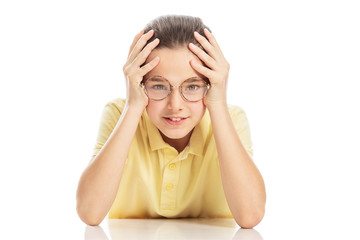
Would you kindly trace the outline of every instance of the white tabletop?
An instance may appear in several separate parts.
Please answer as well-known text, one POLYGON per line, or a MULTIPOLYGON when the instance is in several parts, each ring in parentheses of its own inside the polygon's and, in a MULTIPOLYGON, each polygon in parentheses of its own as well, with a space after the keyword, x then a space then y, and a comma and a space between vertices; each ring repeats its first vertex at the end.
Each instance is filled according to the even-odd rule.
POLYGON ((124 239, 128 240, 135 239, 162 239, 166 240, 173 239, 224 239, 222 240, 233 239, 262 240, 260 233, 254 229, 243 229, 239 228, 233 219, 116 219, 112 219, 97 227, 89 226, 85 226, 85 240, 103 240, 114 239, 112 240, 124 239))

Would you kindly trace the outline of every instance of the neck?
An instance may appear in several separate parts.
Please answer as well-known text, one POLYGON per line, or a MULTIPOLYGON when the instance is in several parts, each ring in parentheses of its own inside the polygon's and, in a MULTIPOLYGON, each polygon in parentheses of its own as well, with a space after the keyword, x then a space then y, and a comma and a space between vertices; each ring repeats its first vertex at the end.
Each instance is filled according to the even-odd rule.
POLYGON ((187 134, 187 135, 182 138, 178 139, 175 139, 169 138, 166 136, 160 131, 161 137, 162 135, 163 140, 171 146, 175 148, 178 152, 179 153, 183 151, 188 144, 193 130, 187 134))

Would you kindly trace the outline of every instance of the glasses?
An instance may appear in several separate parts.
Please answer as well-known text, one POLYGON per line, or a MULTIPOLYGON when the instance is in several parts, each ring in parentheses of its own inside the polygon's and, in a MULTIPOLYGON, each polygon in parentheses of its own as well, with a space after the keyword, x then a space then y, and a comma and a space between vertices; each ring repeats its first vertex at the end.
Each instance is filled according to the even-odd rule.
POLYGON ((146 80, 141 83, 141 85, 145 90, 146 95, 151 99, 157 101, 165 99, 171 93, 173 88, 179 88, 181 94, 184 99, 190 102, 196 102, 201 100, 206 94, 210 86, 210 85, 206 80, 199 78, 191 78, 186 80, 179 86, 172 86, 169 81, 162 77, 158 76, 153 76, 146 80))

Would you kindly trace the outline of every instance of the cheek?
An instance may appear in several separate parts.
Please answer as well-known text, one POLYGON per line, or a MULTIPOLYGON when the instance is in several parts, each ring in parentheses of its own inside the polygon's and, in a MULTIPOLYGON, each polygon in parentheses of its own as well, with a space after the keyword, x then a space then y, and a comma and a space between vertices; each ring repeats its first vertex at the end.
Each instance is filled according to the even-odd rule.
POLYGON ((150 100, 146 108, 147 113, 148 115, 151 119, 152 120, 158 116, 160 116, 160 114, 162 107, 158 102, 153 102, 155 101, 150 100))
POLYGON ((202 101, 198 101, 200 102, 198 103, 192 107, 192 111, 194 115, 198 118, 199 118, 199 120, 201 119, 206 109, 206 108, 202 101))

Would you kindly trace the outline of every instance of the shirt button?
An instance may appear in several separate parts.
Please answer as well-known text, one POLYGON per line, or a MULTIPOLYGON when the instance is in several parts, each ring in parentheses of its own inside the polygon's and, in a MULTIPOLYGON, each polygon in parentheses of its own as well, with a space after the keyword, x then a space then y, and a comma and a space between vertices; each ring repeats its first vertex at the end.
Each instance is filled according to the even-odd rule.
POLYGON ((176 164, 174 163, 173 163, 169 165, 169 168, 172 170, 176 168, 176 164))
POLYGON ((167 190, 169 190, 173 189, 173 184, 167 184, 166 187, 167 190))

